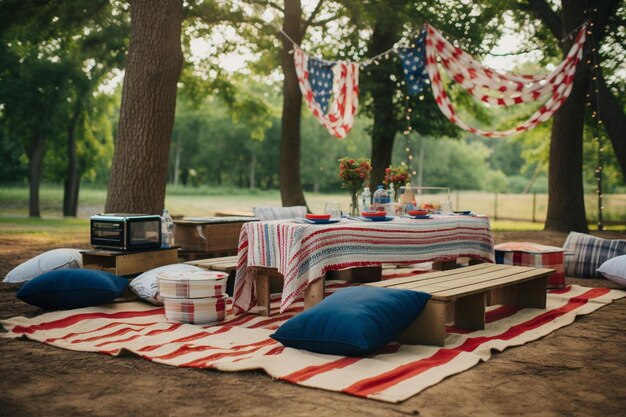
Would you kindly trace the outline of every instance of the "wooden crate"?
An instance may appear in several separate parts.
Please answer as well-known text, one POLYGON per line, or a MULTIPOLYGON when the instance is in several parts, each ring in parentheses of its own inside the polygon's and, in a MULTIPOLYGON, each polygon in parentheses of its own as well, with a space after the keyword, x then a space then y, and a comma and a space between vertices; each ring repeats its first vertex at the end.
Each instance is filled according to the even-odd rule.
POLYGON ((168 248, 166 249, 157 249, 146 251, 131 251, 94 250, 81 252, 83 259, 83 268, 103 270, 120 276, 124 276, 138 274, 160 266, 178 263, 178 248, 168 248))
POLYGON ((238 245, 240 231, 243 224, 252 220, 248 218, 234 217, 236 218, 212 218, 192 220, 187 219, 175 220, 174 240, 176 245, 180 247, 183 255, 187 252, 208 255, 236 254, 238 245))

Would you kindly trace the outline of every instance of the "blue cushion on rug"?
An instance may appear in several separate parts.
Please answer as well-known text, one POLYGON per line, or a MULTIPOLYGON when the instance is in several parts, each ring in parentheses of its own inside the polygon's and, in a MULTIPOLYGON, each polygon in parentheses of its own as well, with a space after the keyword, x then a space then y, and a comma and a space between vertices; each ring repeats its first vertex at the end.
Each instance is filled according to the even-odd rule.
POLYGON ((128 284, 128 280, 103 271, 87 269, 68 269, 47 272, 42 274, 23 285, 15 296, 21 300, 29 304, 48 310, 72 309, 93 306, 108 303, 121 295, 128 284))
POLYGON ((431 294, 416 291, 367 286, 358 286, 343 289, 334 293, 312 308, 297 315, 285 322, 271 337, 286 346, 315 352, 347 356, 362 356, 382 348, 417 318, 421 314, 431 294))

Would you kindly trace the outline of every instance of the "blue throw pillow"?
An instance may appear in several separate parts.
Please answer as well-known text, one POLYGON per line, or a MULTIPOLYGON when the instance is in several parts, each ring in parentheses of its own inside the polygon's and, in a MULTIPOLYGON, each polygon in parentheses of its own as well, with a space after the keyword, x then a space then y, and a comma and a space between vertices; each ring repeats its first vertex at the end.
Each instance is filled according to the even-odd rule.
POLYGON ((48 310, 56 310, 80 308, 109 303, 121 295, 128 284, 127 279, 102 271, 87 269, 68 269, 51 271, 40 275, 23 285, 17 293, 16 297, 29 304, 48 310))
POLYGON ((339 290, 314 307, 295 316, 283 324, 279 328, 271 337, 286 346, 321 353, 349 356, 362 356, 382 348, 407 327, 420 315, 431 295, 423 292, 368 286, 358 286, 339 290))

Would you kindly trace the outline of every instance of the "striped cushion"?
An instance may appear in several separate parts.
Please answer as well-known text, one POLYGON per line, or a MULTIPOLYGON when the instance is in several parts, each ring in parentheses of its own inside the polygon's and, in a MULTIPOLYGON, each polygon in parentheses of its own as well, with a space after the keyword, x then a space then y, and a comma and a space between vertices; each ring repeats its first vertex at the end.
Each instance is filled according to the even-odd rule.
POLYGON ((288 219, 292 219, 298 217, 304 217, 307 212, 306 206, 294 206, 290 207, 253 207, 254 216, 258 218, 262 221, 271 220, 288 219))
POLYGON ((570 232, 564 244, 564 248, 568 254, 565 260, 565 272, 567 276, 590 278, 598 278, 603 276, 597 272, 597 268, 608 259, 621 255, 626 254, 626 240, 613 240, 605 239, 581 233, 574 232, 570 232))

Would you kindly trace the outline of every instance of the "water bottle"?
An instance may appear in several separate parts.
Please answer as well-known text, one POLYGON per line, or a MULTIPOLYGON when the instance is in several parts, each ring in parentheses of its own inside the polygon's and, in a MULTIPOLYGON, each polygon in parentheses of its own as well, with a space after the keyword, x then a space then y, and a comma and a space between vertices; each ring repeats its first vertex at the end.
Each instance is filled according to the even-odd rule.
POLYGON ((383 210, 387 211, 388 206, 391 202, 391 198, 389 192, 383 188, 383 185, 379 185, 377 190, 373 193, 373 204, 376 210, 383 210))
POLYGON ((174 223, 167 209, 164 209, 161 218, 161 248, 169 248, 174 246, 174 236, 173 238, 174 223))
POLYGON ((370 209, 371 203, 371 195, 369 187, 365 187, 363 192, 361 196, 361 211, 367 211, 370 209))

